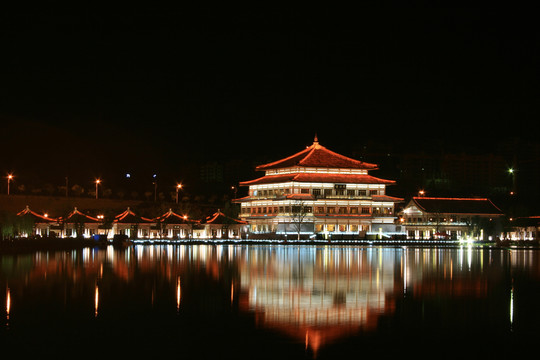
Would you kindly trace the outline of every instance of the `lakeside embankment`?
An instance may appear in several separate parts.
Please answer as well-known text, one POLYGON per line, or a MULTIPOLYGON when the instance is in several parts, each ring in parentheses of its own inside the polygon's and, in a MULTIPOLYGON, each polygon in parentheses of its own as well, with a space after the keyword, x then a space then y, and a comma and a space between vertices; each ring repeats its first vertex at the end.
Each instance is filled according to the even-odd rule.
MULTIPOLYGON (((316 240, 303 241, 291 240, 273 240, 219 239, 191 240, 172 240, 158 239, 152 240, 142 239, 130 241, 129 245, 208 245, 228 244, 237 245, 325 245, 370 246, 417 246, 421 247, 440 246, 461 246, 465 245, 482 246, 490 246, 500 248, 513 248, 517 247, 529 249, 540 249, 539 241, 492 241, 464 242, 448 240, 359 240, 342 240, 338 241, 316 240)), ((86 248, 102 248, 108 245, 113 245, 113 242, 102 243, 93 239, 73 238, 19 238, 15 239, 6 239, 0 241, 0 254, 21 253, 40 251, 59 251, 72 250, 86 248)))

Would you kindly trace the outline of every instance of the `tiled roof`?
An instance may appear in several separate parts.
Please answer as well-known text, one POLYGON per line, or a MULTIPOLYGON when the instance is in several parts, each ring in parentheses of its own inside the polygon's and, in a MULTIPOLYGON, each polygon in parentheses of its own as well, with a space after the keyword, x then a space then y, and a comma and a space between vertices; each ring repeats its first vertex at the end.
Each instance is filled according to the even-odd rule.
POLYGON ((414 197, 413 200, 418 207, 425 212, 432 213, 455 214, 464 214, 503 215, 502 211, 492 203, 489 199, 481 198, 443 198, 421 197, 414 197))
POLYGON ((532 216, 528 217, 519 217, 514 219, 512 223, 515 226, 531 226, 540 227, 540 216, 532 216))
POLYGON ((290 167, 294 166, 311 167, 338 168, 365 169, 370 170, 374 170, 378 168, 379 165, 367 163, 344 156, 330 150, 319 144, 316 138, 313 144, 302 151, 280 160, 257 166, 255 170, 265 170, 290 167))
POLYGON ((171 224, 180 224, 193 223, 198 222, 173 212, 171 208, 169 211, 160 216, 155 219, 158 222, 166 223, 171 224))
POLYGON ((43 215, 39 214, 33 211, 27 206, 26 207, 26 208, 18 213, 17 212, 17 216, 25 217, 29 217, 33 218, 35 222, 40 223, 46 222, 47 223, 57 222, 57 218, 53 218, 43 215))
POLYGON ((152 220, 147 218, 142 217, 137 215, 128 207, 124 212, 115 216, 114 223, 142 223, 146 222, 147 223, 152 222, 152 220))
POLYGON ((94 217, 88 215, 81 212, 76 208, 64 219, 63 218, 63 222, 68 223, 86 223, 91 222, 96 223, 101 222, 100 220, 94 217))
POLYGON ((396 181, 377 178, 369 175, 355 174, 336 174, 314 173, 292 173, 294 174, 273 175, 269 175, 248 181, 240 182, 239 185, 244 186, 260 184, 266 184, 286 182, 294 181, 295 182, 318 182, 341 183, 368 184, 385 184, 390 185, 395 184, 396 181))
POLYGON ((242 224, 247 224, 247 222, 245 221, 240 220, 232 218, 226 215, 219 210, 217 212, 210 216, 205 219, 204 223, 209 224, 229 224, 233 223, 242 224))
POLYGON ((400 202, 404 200, 403 198, 394 197, 386 195, 372 195, 372 200, 374 201, 393 202, 400 202))

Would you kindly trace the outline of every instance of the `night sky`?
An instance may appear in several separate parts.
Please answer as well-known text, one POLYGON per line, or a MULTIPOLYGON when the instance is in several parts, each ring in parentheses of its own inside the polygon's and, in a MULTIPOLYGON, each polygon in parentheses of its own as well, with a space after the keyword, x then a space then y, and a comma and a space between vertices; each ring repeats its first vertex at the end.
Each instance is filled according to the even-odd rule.
POLYGON ((302 10, 286 8, 233 9, 205 7, 197 8, 152 9, 136 8, 19 9, 0 12, 0 116, 2 123, 0 170, 30 177, 99 176, 112 178, 126 172, 168 172, 178 179, 190 169, 186 164, 237 159, 255 162, 282 158, 311 144, 316 133, 322 145, 349 156, 352 149, 369 140, 392 145, 395 151, 408 151, 412 145, 429 152, 434 143, 456 149, 473 146, 489 150, 493 144, 512 135, 531 142, 538 136, 538 88, 539 30, 534 11, 501 9, 373 8, 302 10))

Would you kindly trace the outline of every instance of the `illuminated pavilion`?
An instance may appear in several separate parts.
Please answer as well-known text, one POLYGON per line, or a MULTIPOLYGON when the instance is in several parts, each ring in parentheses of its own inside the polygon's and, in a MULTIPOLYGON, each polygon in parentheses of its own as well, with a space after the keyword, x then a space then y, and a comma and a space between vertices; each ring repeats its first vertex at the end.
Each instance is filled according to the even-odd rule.
POLYGON ((277 161, 257 166, 256 170, 265 172, 265 175, 253 180, 241 182, 239 186, 249 186, 247 197, 236 200, 241 204, 240 218, 248 222, 250 234, 258 236, 296 236, 304 238, 337 239, 376 237, 389 237, 398 233, 395 223, 394 209, 396 203, 404 200, 386 195, 386 186, 394 184, 394 180, 386 180, 372 176, 368 172, 378 169, 378 165, 352 159, 334 152, 319 144, 316 136, 313 144, 302 151, 277 161))

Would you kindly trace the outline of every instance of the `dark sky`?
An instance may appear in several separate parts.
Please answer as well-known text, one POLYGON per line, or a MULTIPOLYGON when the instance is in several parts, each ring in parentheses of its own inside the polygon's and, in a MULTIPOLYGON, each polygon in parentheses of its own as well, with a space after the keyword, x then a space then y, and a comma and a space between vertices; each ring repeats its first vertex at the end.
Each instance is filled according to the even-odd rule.
POLYGON ((52 168, 59 172, 74 172, 82 166, 96 172, 163 167, 180 168, 187 162, 214 160, 278 158, 300 150, 311 143, 316 132, 323 146, 346 153, 353 146, 371 140, 394 144, 405 151, 407 144, 449 143, 488 145, 512 135, 533 140, 538 134, 538 90, 539 30, 534 12, 503 9, 371 8, 306 10, 276 9, 217 9, 209 6, 201 8, 152 9, 136 8, 82 8, 59 11, 50 8, 3 11, 0 15, 0 113, 3 131, 0 160, 2 170, 24 172, 30 169, 52 168))

